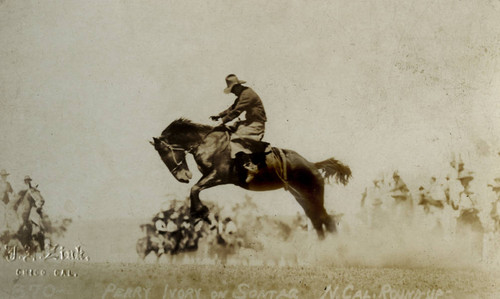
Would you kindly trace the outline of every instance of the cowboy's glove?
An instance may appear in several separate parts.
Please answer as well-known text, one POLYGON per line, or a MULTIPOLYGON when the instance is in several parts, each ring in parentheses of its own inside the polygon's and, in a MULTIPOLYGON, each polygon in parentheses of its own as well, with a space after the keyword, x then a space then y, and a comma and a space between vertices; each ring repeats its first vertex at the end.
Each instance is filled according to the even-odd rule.
POLYGON ((210 116, 210 119, 213 121, 217 121, 221 118, 218 116, 210 116))

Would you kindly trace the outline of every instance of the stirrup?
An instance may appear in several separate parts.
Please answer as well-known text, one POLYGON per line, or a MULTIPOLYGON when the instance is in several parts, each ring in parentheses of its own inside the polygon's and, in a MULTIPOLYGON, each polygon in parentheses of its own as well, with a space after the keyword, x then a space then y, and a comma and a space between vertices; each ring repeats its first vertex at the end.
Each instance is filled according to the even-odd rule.
POLYGON ((247 184, 253 180, 255 176, 255 175, 259 173, 259 165, 254 163, 246 163, 246 164, 242 166, 247 170, 247 176, 245 180, 245 181, 247 184))

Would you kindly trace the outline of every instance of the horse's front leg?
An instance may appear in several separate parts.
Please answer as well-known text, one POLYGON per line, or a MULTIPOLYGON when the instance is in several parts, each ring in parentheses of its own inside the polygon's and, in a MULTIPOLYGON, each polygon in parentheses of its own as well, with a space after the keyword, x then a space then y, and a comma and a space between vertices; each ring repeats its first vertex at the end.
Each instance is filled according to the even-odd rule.
POLYGON ((191 204, 190 211, 192 218, 200 218, 205 220, 209 223, 208 218, 209 211, 207 207, 201 203, 201 201, 199 197, 199 193, 204 190, 221 184, 222 180, 217 176, 217 172, 215 171, 203 176, 191 189, 190 196, 190 200, 191 204))

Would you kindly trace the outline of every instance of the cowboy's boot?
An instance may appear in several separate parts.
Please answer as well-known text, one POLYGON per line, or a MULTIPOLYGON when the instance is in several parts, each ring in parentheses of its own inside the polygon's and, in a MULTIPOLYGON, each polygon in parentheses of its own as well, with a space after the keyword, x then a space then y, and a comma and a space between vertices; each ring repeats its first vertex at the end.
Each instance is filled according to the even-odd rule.
POLYGON ((259 166, 251 162, 248 162, 244 164, 244 168, 248 170, 247 171, 246 183, 250 183, 253 179, 255 176, 255 175, 259 173, 259 166))
POLYGON ((248 183, 253 180, 254 177, 259 173, 260 169, 262 169, 266 167, 266 156, 271 152, 257 152, 248 157, 251 159, 245 163, 244 167, 247 171, 246 183, 248 183))
POLYGON ((246 154, 242 152, 237 152, 239 153, 236 153, 234 158, 233 161, 233 170, 236 175, 238 178, 238 182, 242 183, 246 181, 247 176, 247 172, 245 168, 245 164, 250 160, 246 154))

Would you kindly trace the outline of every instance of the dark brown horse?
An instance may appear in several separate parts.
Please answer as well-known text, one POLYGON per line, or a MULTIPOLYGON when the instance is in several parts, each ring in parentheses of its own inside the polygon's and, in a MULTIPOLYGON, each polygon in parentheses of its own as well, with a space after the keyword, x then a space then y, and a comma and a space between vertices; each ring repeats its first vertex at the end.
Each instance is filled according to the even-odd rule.
POLYGON ((282 155, 278 154, 279 150, 274 148, 273 153, 265 156, 266 166, 259 169, 259 173, 248 183, 242 178, 246 177, 245 169, 237 166, 230 156, 230 135, 224 127, 213 127, 194 123, 182 118, 172 122, 162 133, 160 137, 154 138, 152 144, 169 170, 178 181, 188 183, 192 176, 185 159, 187 153, 192 154, 203 176, 191 189, 190 195, 191 207, 191 216, 198 218, 207 219, 209 211, 207 207, 200 202, 199 193, 205 189, 224 184, 233 184, 248 190, 259 191, 266 191, 284 188, 291 192, 310 219, 319 237, 324 238, 324 226, 326 230, 332 233, 336 231, 336 225, 334 220, 326 211, 324 207, 324 179, 320 171, 322 171, 325 178, 335 177, 336 181, 346 185, 351 175, 351 169, 333 158, 321 162, 311 163, 294 151, 285 149, 281 150, 282 155))

